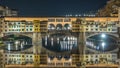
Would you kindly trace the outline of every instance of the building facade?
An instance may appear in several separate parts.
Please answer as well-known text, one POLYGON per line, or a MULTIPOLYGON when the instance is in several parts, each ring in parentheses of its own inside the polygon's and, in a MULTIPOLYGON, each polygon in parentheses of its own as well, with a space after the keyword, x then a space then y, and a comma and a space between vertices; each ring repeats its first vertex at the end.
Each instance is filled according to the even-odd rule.
POLYGON ((4 55, 5 55, 5 59, 6 59, 6 64, 10 65, 9 64, 19 64, 19 65, 24 65, 24 64, 36 64, 36 62, 37 62, 37 65, 39 63, 40 64, 40 55, 36 55, 31 53, 31 54, 28 53, 28 54, 26 53, 26 54, 25 53, 20 53, 19 55, 18 53, 5 53, 4 55), (37 61, 38 61, 38 62, 37 61))
POLYGON ((17 16, 18 14, 18 12, 14 9, 10 9, 9 7, 5 6, 0 6, 0 16, 17 16))
POLYGON ((100 53, 102 54, 88 54, 84 55, 84 60, 86 63, 87 64, 116 64, 117 58, 117 54, 113 53, 114 54, 109 53, 111 54, 107 54, 103 53, 104 54, 100 53))
MULTIPOLYGON (((29 64, 34 66, 38 66, 43 65, 47 67, 55 67, 59 66, 66 67, 76 67, 77 65, 80 61, 80 55, 75 53, 74 55, 74 53, 69 56, 61 55, 61 53, 57 55, 49 56, 50 52, 49 51, 47 55, 46 53, 48 52, 44 52, 43 48, 39 49, 41 48, 37 47, 38 43, 37 45, 37 41, 41 47, 42 46, 41 41, 42 36, 46 35, 52 33, 61 31, 61 32, 67 33, 67 31, 65 32, 65 30, 68 30, 72 34, 77 34, 84 31, 84 32, 88 33, 88 36, 91 32, 91 34, 96 33, 102 33, 117 34, 117 29, 120 25, 118 18, 119 17, 82 17, 84 18, 78 17, 2 17, 1 19, 0 26, 1 24, 0 30, 1 28, 1 37, 3 37, 10 34, 24 34, 25 36, 29 36, 31 39, 32 37, 33 45, 33 49, 30 51, 35 50, 36 50, 35 54, 34 52, 29 54, 30 53, 20 53, 22 52, 16 53, 5 53, 5 64, 9 66, 10 65, 14 65, 12 64, 19 65, 29 65, 29 64), (36 52, 39 50, 41 50, 41 52, 36 52), (36 36, 34 39, 33 36, 36 36), (29 35, 31 33, 30 37, 29 35), (34 34, 35 33, 37 34, 34 34), (37 35, 38 34, 40 35, 37 35)), ((117 56, 117 54, 111 53, 99 53, 101 54, 95 53, 97 54, 85 54, 83 58, 84 63, 81 63, 81 65, 86 66, 86 65, 99 64, 116 64, 117 56)), ((66 50, 67 49, 66 47, 68 46, 65 46, 66 50)))
POLYGON ((5 63, 4 60, 5 62, 4 54, 4 50, 0 50, 0 67, 3 68, 4 68, 5 64, 5 63))
MULTIPOLYGON (((12 53, 5 53, 5 65, 7 66, 12 65, 16 65, 20 66, 18 65, 24 65, 22 66, 27 65, 25 66, 29 65, 38 66, 43 65, 47 67, 47 66, 50 67, 71 67, 76 66, 76 63, 80 61, 79 60, 75 58, 77 57, 78 57, 78 56, 74 54, 72 55, 62 55, 64 56, 58 55, 47 55, 47 57, 41 57, 46 55, 39 56, 41 55, 36 54, 38 55, 34 54, 24 54, 26 53, 22 54, 20 54, 16 53, 18 54, 12 53)), ((109 64, 114 65, 118 63, 116 63, 117 59, 117 54, 106 54, 102 53, 104 54, 85 54, 84 57, 84 62, 80 64, 83 66, 91 65, 96 64, 106 64, 111 65, 109 64)))
POLYGON ((51 30, 57 28, 56 29, 56 30, 61 29, 56 27, 59 26, 59 25, 62 27, 60 28, 65 30, 65 25, 69 24, 70 26, 70 28, 69 29, 73 31, 71 32, 78 32, 82 31, 81 27, 79 25, 81 24, 82 26, 82 24, 86 26, 84 26, 85 32, 117 32, 117 27, 119 27, 120 23, 119 25, 118 17, 94 17, 92 18, 88 17, 82 18, 78 18, 72 17, 74 18, 57 17, 34 17, 36 18, 32 17, 3 17, 5 18, 1 18, 1 23, 0 21, 1 27, 0 25, 1 33, 14 32, 48 32, 46 31, 51 30), (79 23, 79 19, 85 20, 81 23, 79 23), (49 25, 53 25, 53 28, 51 29, 49 27, 49 25))

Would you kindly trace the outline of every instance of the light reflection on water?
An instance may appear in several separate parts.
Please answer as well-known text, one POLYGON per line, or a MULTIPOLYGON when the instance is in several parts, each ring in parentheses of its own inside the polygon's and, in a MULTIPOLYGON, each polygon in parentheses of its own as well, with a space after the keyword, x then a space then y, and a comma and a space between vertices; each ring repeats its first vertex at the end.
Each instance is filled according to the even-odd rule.
MULTIPOLYGON (((27 37, 28 38, 24 37, 17 37, 17 39, 11 40, 9 40, 9 38, 4 40, 5 50, 12 51, 20 51, 26 49, 30 47, 32 47, 32 39, 31 39, 27 37)), ((12 38, 12 37, 11 36, 11 38, 12 38)))
POLYGON ((42 45, 46 48, 50 50, 59 52, 64 51, 68 51, 72 50, 72 49, 77 47, 77 38, 71 35, 69 36, 62 34, 57 34, 53 35, 49 35, 42 38, 42 45))

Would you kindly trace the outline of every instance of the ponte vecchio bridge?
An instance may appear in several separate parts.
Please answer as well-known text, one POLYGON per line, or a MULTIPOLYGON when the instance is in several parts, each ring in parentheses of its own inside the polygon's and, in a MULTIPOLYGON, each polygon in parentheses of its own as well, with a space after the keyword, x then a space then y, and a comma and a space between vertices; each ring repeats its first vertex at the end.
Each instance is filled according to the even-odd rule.
MULTIPOLYGON (((49 49, 49 47, 47 47, 47 45, 54 46, 53 44, 54 44, 53 40, 57 40, 56 42, 60 43, 61 50, 67 51, 70 50, 74 50, 70 52, 73 54, 78 54, 82 55, 89 52, 92 53, 107 52, 117 52, 118 50, 119 32, 118 27, 120 27, 120 23, 118 17, 2 17, 0 21, 1 21, 0 36, 2 37, 6 37, 10 35, 21 36, 19 35, 26 36, 32 39, 32 45, 34 45, 30 48, 22 51, 23 52, 32 52, 36 54, 40 53, 53 54, 59 53, 59 54, 64 52, 58 52, 59 50, 56 52, 53 48, 49 49), (104 40, 98 39, 100 38, 99 36, 103 34, 106 34, 109 38, 107 39, 113 39, 106 42, 114 41, 113 42, 111 46, 112 48, 115 44, 116 48, 112 49, 111 48, 105 49, 103 46, 105 45, 104 40), (71 49, 75 47, 73 46, 71 47, 67 45, 77 45, 75 49, 79 49, 77 50, 71 49), (94 46, 95 44, 98 45, 100 45, 97 43, 102 43, 102 46, 94 46), (62 42, 67 40, 69 40, 74 43, 66 42, 62 42), (61 38, 62 37, 62 38, 66 38, 61 40, 63 41, 58 42, 61 38), (59 38, 55 38, 59 36, 60 36, 59 38), (49 42, 44 42, 47 40, 49 42), (98 42, 96 43, 91 43, 93 42, 98 42), (50 39, 48 38, 49 36, 50 38, 50 39), (99 50, 101 51, 96 51, 99 50), (66 36, 63 36, 64 35, 66 36), (51 36, 53 37, 50 37, 51 36), (97 40, 99 41, 96 41, 97 40), (75 42, 76 41, 78 42, 75 42)), ((84 57, 80 56, 80 61, 84 61, 81 59, 84 57)), ((108 45, 110 45, 109 43, 108 45)), ((65 51, 64 53, 66 53, 65 51)), ((68 51, 67 53, 69 53, 68 51)), ((104 38, 104 35, 103 36, 104 38)))
MULTIPOLYGON (((60 33, 65 33, 69 34, 69 33, 73 35, 78 35, 79 37, 79 34, 85 32, 85 39, 86 39, 92 36, 100 34, 105 33, 117 39, 118 37, 118 30, 117 30, 120 25, 119 20, 118 22, 118 17, 82 17, 84 18, 80 17, 3 17, 5 18, 1 18, 1 22, 2 28, 0 28, 1 30, 1 36, 4 36, 12 34, 18 35, 22 35, 27 36, 31 38, 32 38, 33 44, 35 44, 35 41, 42 39, 42 36, 44 36, 48 34, 53 34, 57 32, 57 33, 62 32, 60 33)), ((41 43, 40 45, 42 45, 41 43)))

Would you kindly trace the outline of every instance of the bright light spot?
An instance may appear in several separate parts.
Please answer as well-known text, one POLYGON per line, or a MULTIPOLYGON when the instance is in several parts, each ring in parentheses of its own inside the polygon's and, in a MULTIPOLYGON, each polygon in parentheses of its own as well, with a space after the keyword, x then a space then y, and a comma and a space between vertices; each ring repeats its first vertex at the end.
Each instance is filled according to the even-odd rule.
POLYGON ((20 41, 16 41, 15 44, 18 44, 19 42, 20 41))
POLYGON ((104 49, 105 44, 106 43, 102 42, 102 46, 104 49))
POLYGON ((70 57, 69 61, 71 62, 72 60, 70 57))
POLYGON ((8 50, 11 50, 10 45, 10 43, 8 43, 8 50))
POLYGON ((104 38, 107 36, 104 34, 102 34, 101 37, 104 38))

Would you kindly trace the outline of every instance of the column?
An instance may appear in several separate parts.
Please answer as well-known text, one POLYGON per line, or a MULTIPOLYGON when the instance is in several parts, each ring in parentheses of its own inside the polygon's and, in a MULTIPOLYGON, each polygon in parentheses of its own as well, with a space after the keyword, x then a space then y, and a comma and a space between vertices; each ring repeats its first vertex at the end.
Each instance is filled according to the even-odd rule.
MULTIPOLYGON (((85 31, 84 26, 86 25, 80 25, 81 31, 80 31, 78 40, 79 52, 80 60, 79 60, 81 64, 83 63, 84 59, 85 50, 86 40, 85 35, 85 31)), ((82 67, 81 65, 80 67, 82 67)))
POLYGON ((37 33, 33 33, 32 43, 33 47, 33 51, 34 55, 36 52, 37 40, 37 35, 36 37, 37 33))
POLYGON ((41 33, 33 33, 33 37, 32 41, 33 47, 33 53, 36 53, 34 54, 39 53, 40 54, 41 53, 42 41, 41 33))
POLYGON ((38 33, 38 37, 37 35, 38 41, 37 51, 40 55, 41 51, 42 45, 42 40, 41 33, 38 33))

